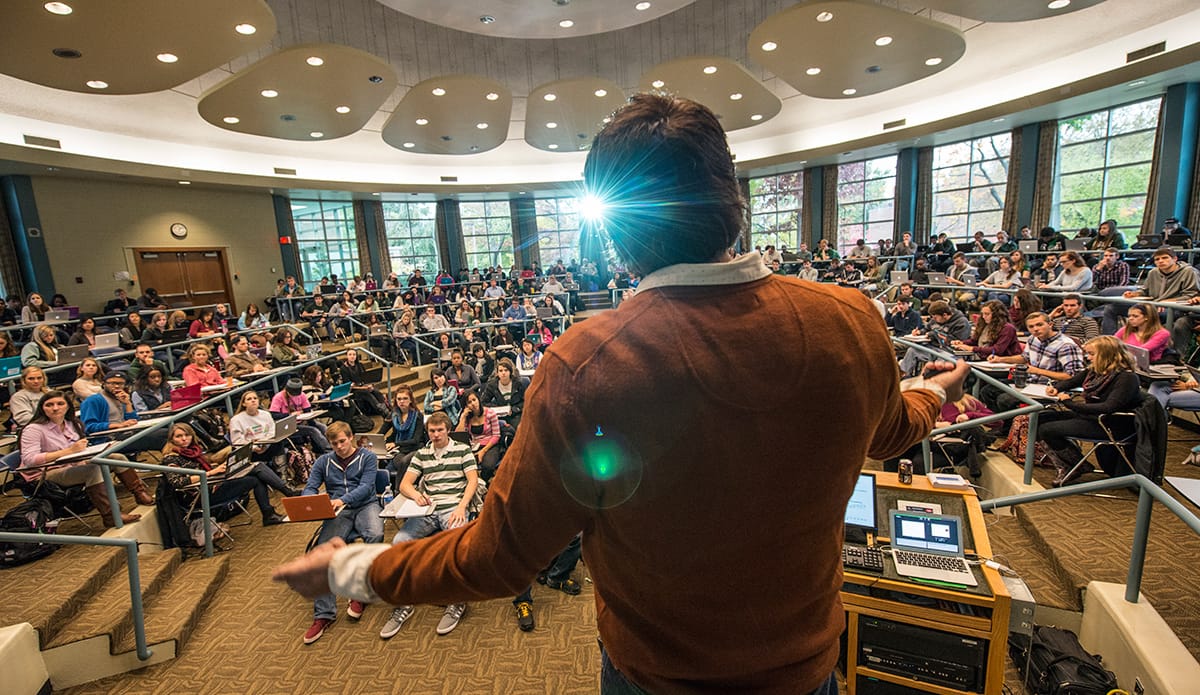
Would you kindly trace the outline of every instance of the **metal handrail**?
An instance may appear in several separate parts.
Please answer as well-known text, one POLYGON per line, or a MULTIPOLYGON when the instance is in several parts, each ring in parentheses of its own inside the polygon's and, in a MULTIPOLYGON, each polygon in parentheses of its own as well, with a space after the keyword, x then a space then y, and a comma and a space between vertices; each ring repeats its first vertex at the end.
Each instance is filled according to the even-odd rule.
POLYGON ((1146 476, 1137 473, 1126 476, 1077 484, 1066 487, 980 501, 982 511, 1104 490, 1122 488, 1137 488, 1139 492, 1135 526, 1132 542, 1130 560, 1126 583, 1125 600, 1130 603, 1137 603, 1142 579, 1151 520, 1152 502, 1157 501, 1161 503, 1195 533, 1200 534, 1200 519, 1146 476))
POLYGON ((142 661, 146 661, 153 655, 148 646, 145 628, 144 609, 140 586, 140 569, 138 557, 138 543, 136 539, 126 538, 79 536, 72 535, 11 532, 0 531, 0 541, 5 542, 30 543, 34 542, 61 545, 71 544, 120 547, 125 549, 137 658, 142 661))

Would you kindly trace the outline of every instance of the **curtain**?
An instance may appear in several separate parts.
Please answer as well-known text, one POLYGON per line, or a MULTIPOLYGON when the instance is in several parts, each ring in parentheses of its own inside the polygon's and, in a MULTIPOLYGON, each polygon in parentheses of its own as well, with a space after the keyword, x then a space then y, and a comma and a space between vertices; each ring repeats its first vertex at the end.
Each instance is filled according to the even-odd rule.
POLYGON ((1166 108, 1160 106, 1154 144, 1151 151, 1155 154, 1152 160, 1146 198, 1141 225, 1141 234, 1153 234, 1156 230, 1155 220, 1157 211, 1157 201, 1160 184, 1160 170, 1161 150, 1163 139, 1166 108))
POLYGON ((359 263, 359 275, 363 276, 371 271, 371 259, 366 228, 366 215, 370 213, 365 209, 364 201, 354 201, 353 206, 357 252, 359 263))
POLYGON ((916 197, 914 215, 914 229, 910 230, 899 229, 896 236, 897 242, 901 238, 901 234, 906 231, 912 232, 914 241, 918 243, 928 243, 932 220, 932 204, 933 194, 932 187, 933 147, 925 147, 918 150, 917 161, 918 168, 916 184, 916 197))
POLYGON ((1005 199, 1001 228, 1006 231, 1010 238, 1015 238, 1021 226, 1019 218, 1020 180, 1022 157, 1023 128, 1017 127, 1011 130, 1011 144, 1008 168, 1005 199))
POLYGON ((0 283, 3 287, 4 292, 9 296, 14 295, 25 296, 21 274, 13 241, 7 209, 4 200, 0 197, 0 283))
POLYGON ((1043 121, 1039 126, 1039 138, 1035 177, 1035 189, 1033 195, 1031 218, 1029 224, 1036 234, 1039 229, 1049 225, 1053 200, 1054 177, 1057 155, 1058 126, 1056 120, 1043 121))
POLYGON ((838 248, 838 198, 837 194, 838 180, 838 167, 835 163, 823 166, 822 213, 822 237, 828 240, 832 248, 838 248))
MULTIPOLYGON (((1193 184, 1190 193, 1188 208, 1186 212, 1186 219, 1181 221, 1188 229, 1195 230, 1200 226, 1200 167, 1196 167, 1193 173, 1193 184)), ((1197 138, 1197 149, 1195 162, 1200 162, 1200 138, 1197 138)))
POLYGON ((364 208, 365 214, 374 215, 374 231, 376 238, 376 248, 380 249, 379 258, 379 266, 382 276, 376 279, 378 284, 382 287, 383 282, 393 270, 390 255, 381 201, 364 201, 364 208))
POLYGON ((814 235, 815 231, 812 216, 809 212, 819 207, 816 198, 816 189, 813 183, 815 175, 822 171, 819 167, 803 171, 802 180, 800 226, 798 243, 808 243, 810 250, 815 248, 816 242, 814 235))

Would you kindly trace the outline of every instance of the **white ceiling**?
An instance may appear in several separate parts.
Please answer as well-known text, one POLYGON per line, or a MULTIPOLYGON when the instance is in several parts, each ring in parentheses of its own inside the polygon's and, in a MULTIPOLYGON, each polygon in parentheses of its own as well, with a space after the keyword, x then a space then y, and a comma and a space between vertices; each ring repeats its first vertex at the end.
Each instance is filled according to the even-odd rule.
POLYGON ((803 160, 809 154, 880 135, 883 123, 904 118, 909 129, 1024 98, 1124 66, 1126 53, 1165 40, 1168 52, 1192 45, 1200 34, 1200 12, 1194 0, 1115 0, 1057 17, 1027 22, 983 23, 927 9, 921 1, 881 0, 880 4, 946 24, 965 35, 967 49, 961 60, 936 75, 879 94, 853 99, 826 100, 803 95, 748 57, 749 32, 773 14, 797 3, 782 0, 698 0, 657 19, 616 31, 556 40, 505 38, 464 33, 403 15, 375 0, 268 0, 279 29, 269 45, 168 91, 128 96, 71 93, 0 75, 0 146, 6 158, 50 163, 58 155, 23 147, 24 134, 61 140, 63 152, 90 157, 88 168, 106 169, 105 160, 128 161, 162 167, 161 177, 231 183, 270 180, 276 167, 292 168, 306 184, 363 190, 402 190, 440 185, 442 176, 457 176, 459 187, 480 188, 578 179, 584 155, 542 151, 524 142, 526 97, 544 83, 580 77, 607 79, 631 93, 646 73, 661 63, 696 55, 717 55, 737 62, 783 103, 778 117, 730 134, 731 144, 741 166, 803 160), (196 108, 201 96, 224 80, 284 48, 315 42, 338 43, 370 53, 392 65, 400 84, 362 130, 332 142, 295 142, 230 132, 203 121, 196 108), (512 118, 503 144, 483 154, 453 157, 399 151, 382 141, 382 128, 411 87, 425 80, 447 74, 472 74, 505 84, 513 95, 512 118))

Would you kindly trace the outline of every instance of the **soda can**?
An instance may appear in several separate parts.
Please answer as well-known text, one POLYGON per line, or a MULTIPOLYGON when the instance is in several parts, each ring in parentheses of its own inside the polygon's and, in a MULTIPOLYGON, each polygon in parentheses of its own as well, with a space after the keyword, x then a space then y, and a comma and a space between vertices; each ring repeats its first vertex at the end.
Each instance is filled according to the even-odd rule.
POLYGON ((913 481, 913 464, 911 460, 907 459, 900 459, 898 467, 898 476, 900 484, 911 485, 913 481))

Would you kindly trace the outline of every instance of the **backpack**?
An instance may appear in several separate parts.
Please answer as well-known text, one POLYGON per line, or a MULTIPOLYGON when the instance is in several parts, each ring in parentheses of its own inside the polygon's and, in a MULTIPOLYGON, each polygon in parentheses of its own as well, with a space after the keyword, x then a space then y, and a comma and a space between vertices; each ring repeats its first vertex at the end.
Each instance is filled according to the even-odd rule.
MULTIPOLYGON (((53 508, 49 501, 38 499, 29 499, 15 506, 0 519, 0 531, 35 534, 47 534, 47 522, 53 518, 53 508)), ((0 568, 10 568, 25 564, 49 555, 58 549, 58 545, 39 542, 0 542, 0 568)))
POLYGON ((302 488, 306 485, 312 468, 317 458, 308 444, 298 446, 289 446, 284 453, 283 471, 279 471, 283 480, 293 487, 302 488))
POLYGON ((1099 656, 1090 654, 1082 648, 1075 633, 1068 630, 1047 626, 1035 626, 1032 639, 1027 635, 1011 634, 1009 640, 1010 656, 1019 669, 1026 688, 1032 695, 1104 695, 1118 688, 1118 683, 1113 673, 1105 669, 1099 656))

